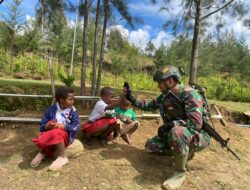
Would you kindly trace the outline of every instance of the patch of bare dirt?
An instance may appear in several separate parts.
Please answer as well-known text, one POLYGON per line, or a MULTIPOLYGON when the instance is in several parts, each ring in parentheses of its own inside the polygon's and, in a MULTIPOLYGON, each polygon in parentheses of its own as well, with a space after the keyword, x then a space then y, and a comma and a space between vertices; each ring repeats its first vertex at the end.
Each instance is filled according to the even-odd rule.
MULTIPOLYGON (((30 168, 29 164, 33 157, 37 152, 36 146, 31 142, 31 138, 38 134, 38 126, 34 125, 20 124, 13 126, 13 124, 8 124, 0 128, 0 189, 52 189, 111 190, 139 190, 144 189, 160 190, 162 182, 172 173, 171 164, 172 160, 168 157, 154 155, 147 153, 144 149, 144 144, 147 139, 155 135, 159 124, 152 120, 148 121, 144 120, 141 127, 136 132, 133 137, 134 144, 130 147, 121 141, 117 144, 109 144, 106 148, 102 148, 96 143, 92 146, 85 146, 85 153, 78 158, 70 160, 69 164, 61 170, 57 172, 48 172, 47 169, 52 160, 49 159, 44 162, 35 170, 30 168)), ((196 154, 193 160, 188 163, 188 168, 186 181, 181 190, 206 189, 223 190, 233 189, 247 190, 250 186, 250 151, 249 147, 250 141, 250 129, 236 127, 233 123, 228 123, 226 127, 221 126, 219 122, 215 124, 218 131, 224 137, 230 137, 229 146, 241 157, 241 161, 237 161, 232 155, 225 150, 221 148, 219 144, 213 140, 211 145, 205 150, 196 154)))

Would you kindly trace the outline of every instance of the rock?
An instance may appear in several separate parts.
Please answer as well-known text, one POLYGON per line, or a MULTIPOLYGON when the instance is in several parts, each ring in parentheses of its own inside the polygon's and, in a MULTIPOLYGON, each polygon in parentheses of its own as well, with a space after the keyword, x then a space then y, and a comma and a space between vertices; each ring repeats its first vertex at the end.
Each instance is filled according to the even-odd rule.
POLYGON ((28 77, 27 73, 17 72, 14 76, 14 78, 19 79, 27 79, 28 77))
POLYGON ((32 79, 37 80, 43 80, 44 78, 44 77, 38 74, 35 74, 32 78, 32 79))
POLYGON ((76 139, 75 139, 73 143, 69 146, 66 149, 66 154, 68 158, 76 158, 81 155, 84 151, 84 149, 83 145, 80 140, 76 139))

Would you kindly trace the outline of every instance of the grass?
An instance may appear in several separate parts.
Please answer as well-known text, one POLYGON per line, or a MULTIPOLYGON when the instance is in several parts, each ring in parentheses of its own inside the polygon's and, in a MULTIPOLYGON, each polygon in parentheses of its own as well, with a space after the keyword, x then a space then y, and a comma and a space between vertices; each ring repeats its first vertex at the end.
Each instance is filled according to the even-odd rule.
POLYGON ((250 103, 240 102, 225 101, 211 100, 209 100, 210 105, 211 104, 214 104, 225 107, 226 108, 232 111, 243 112, 250 111, 250 103))
MULTIPOLYGON (((41 81, 29 79, 22 79, 4 78, 0 78, 0 92, 3 93, 21 93, 30 94, 28 93, 35 94, 51 94, 50 80, 45 80, 41 81)), ((230 110, 233 111, 241 112, 245 112, 250 110, 250 103, 246 103, 238 102, 227 101, 209 100, 209 103, 214 104, 225 107, 230 110)), ((159 91, 151 91, 135 90, 133 91, 137 94, 143 95, 146 97, 157 96, 159 93, 159 91)), ((77 94, 80 94, 80 83, 76 83, 75 87, 77 94)), ((57 85, 61 85, 63 84, 59 81, 55 81, 56 86, 57 85)), ((118 92, 122 89, 119 88, 113 88, 118 92)), ((87 85, 88 88, 91 85, 87 85)))
MULTIPOLYGON (((0 90, 2 90, 1 87, 12 85, 12 86, 16 86, 28 88, 31 86, 37 86, 38 88, 45 87, 49 89, 51 89, 51 84, 50 80, 42 80, 24 79, 17 79, 5 77, 0 77, 0 90)), ((158 91, 153 91, 143 90, 133 89, 135 93, 141 93, 151 95, 159 95, 160 92, 158 91)), ((80 81, 76 81, 74 84, 75 88, 80 92, 80 81)), ((62 85, 64 84, 60 81, 56 80, 55 83, 56 86, 62 85)), ((115 90, 120 91, 121 89, 122 88, 114 87, 115 90)), ((86 84, 87 88, 91 86, 90 84, 86 84)))

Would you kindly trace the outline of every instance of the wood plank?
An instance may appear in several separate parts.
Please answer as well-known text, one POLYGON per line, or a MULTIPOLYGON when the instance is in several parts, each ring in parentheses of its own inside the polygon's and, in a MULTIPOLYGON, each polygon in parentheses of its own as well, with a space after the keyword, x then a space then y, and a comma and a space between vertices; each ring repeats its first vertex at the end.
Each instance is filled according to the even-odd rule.
POLYGON ((42 121, 40 120, 42 119, 34 118, 27 118, 13 117, 0 117, 0 121, 5 122, 34 122, 34 123, 42 121))
MULTIPOLYGON (((0 121, 3 122, 24 122, 37 123, 41 121, 41 119, 39 118, 32 118, 16 117, 0 117, 0 121)), ((137 118, 146 119, 154 119, 162 117, 159 115, 161 114, 143 114, 139 115, 136 115, 137 118)), ((89 118, 89 116, 87 115, 80 115, 79 117, 80 119, 85 120, 89 118)))

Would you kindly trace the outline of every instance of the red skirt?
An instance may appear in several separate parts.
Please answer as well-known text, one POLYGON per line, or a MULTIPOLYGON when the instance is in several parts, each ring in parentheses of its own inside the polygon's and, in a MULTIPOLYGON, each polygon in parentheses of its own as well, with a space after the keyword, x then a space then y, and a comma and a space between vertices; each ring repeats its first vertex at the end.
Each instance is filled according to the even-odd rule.
POLYGON ((117 124, 116 123, 116 119, 114 118, 103 118, 101 119, 100 119, 94 122, 88 122, 83 124, 82 129, 86 134, 94 132, 95 130, 104 126, 113 125, 117 124))
POLYGON ((68 134, 65 130, 58 128, 44 132, 40 133, 41 134, 37 137, 39 138, 33 138, 32 141, 37 144, 38 148, 46 150, 45 151, 45 155, 48 157, 53 157, 54 155, 55 150, 55 146, 52 146, 63 142, 66 148, 69 144, 69 139, 68 134))

